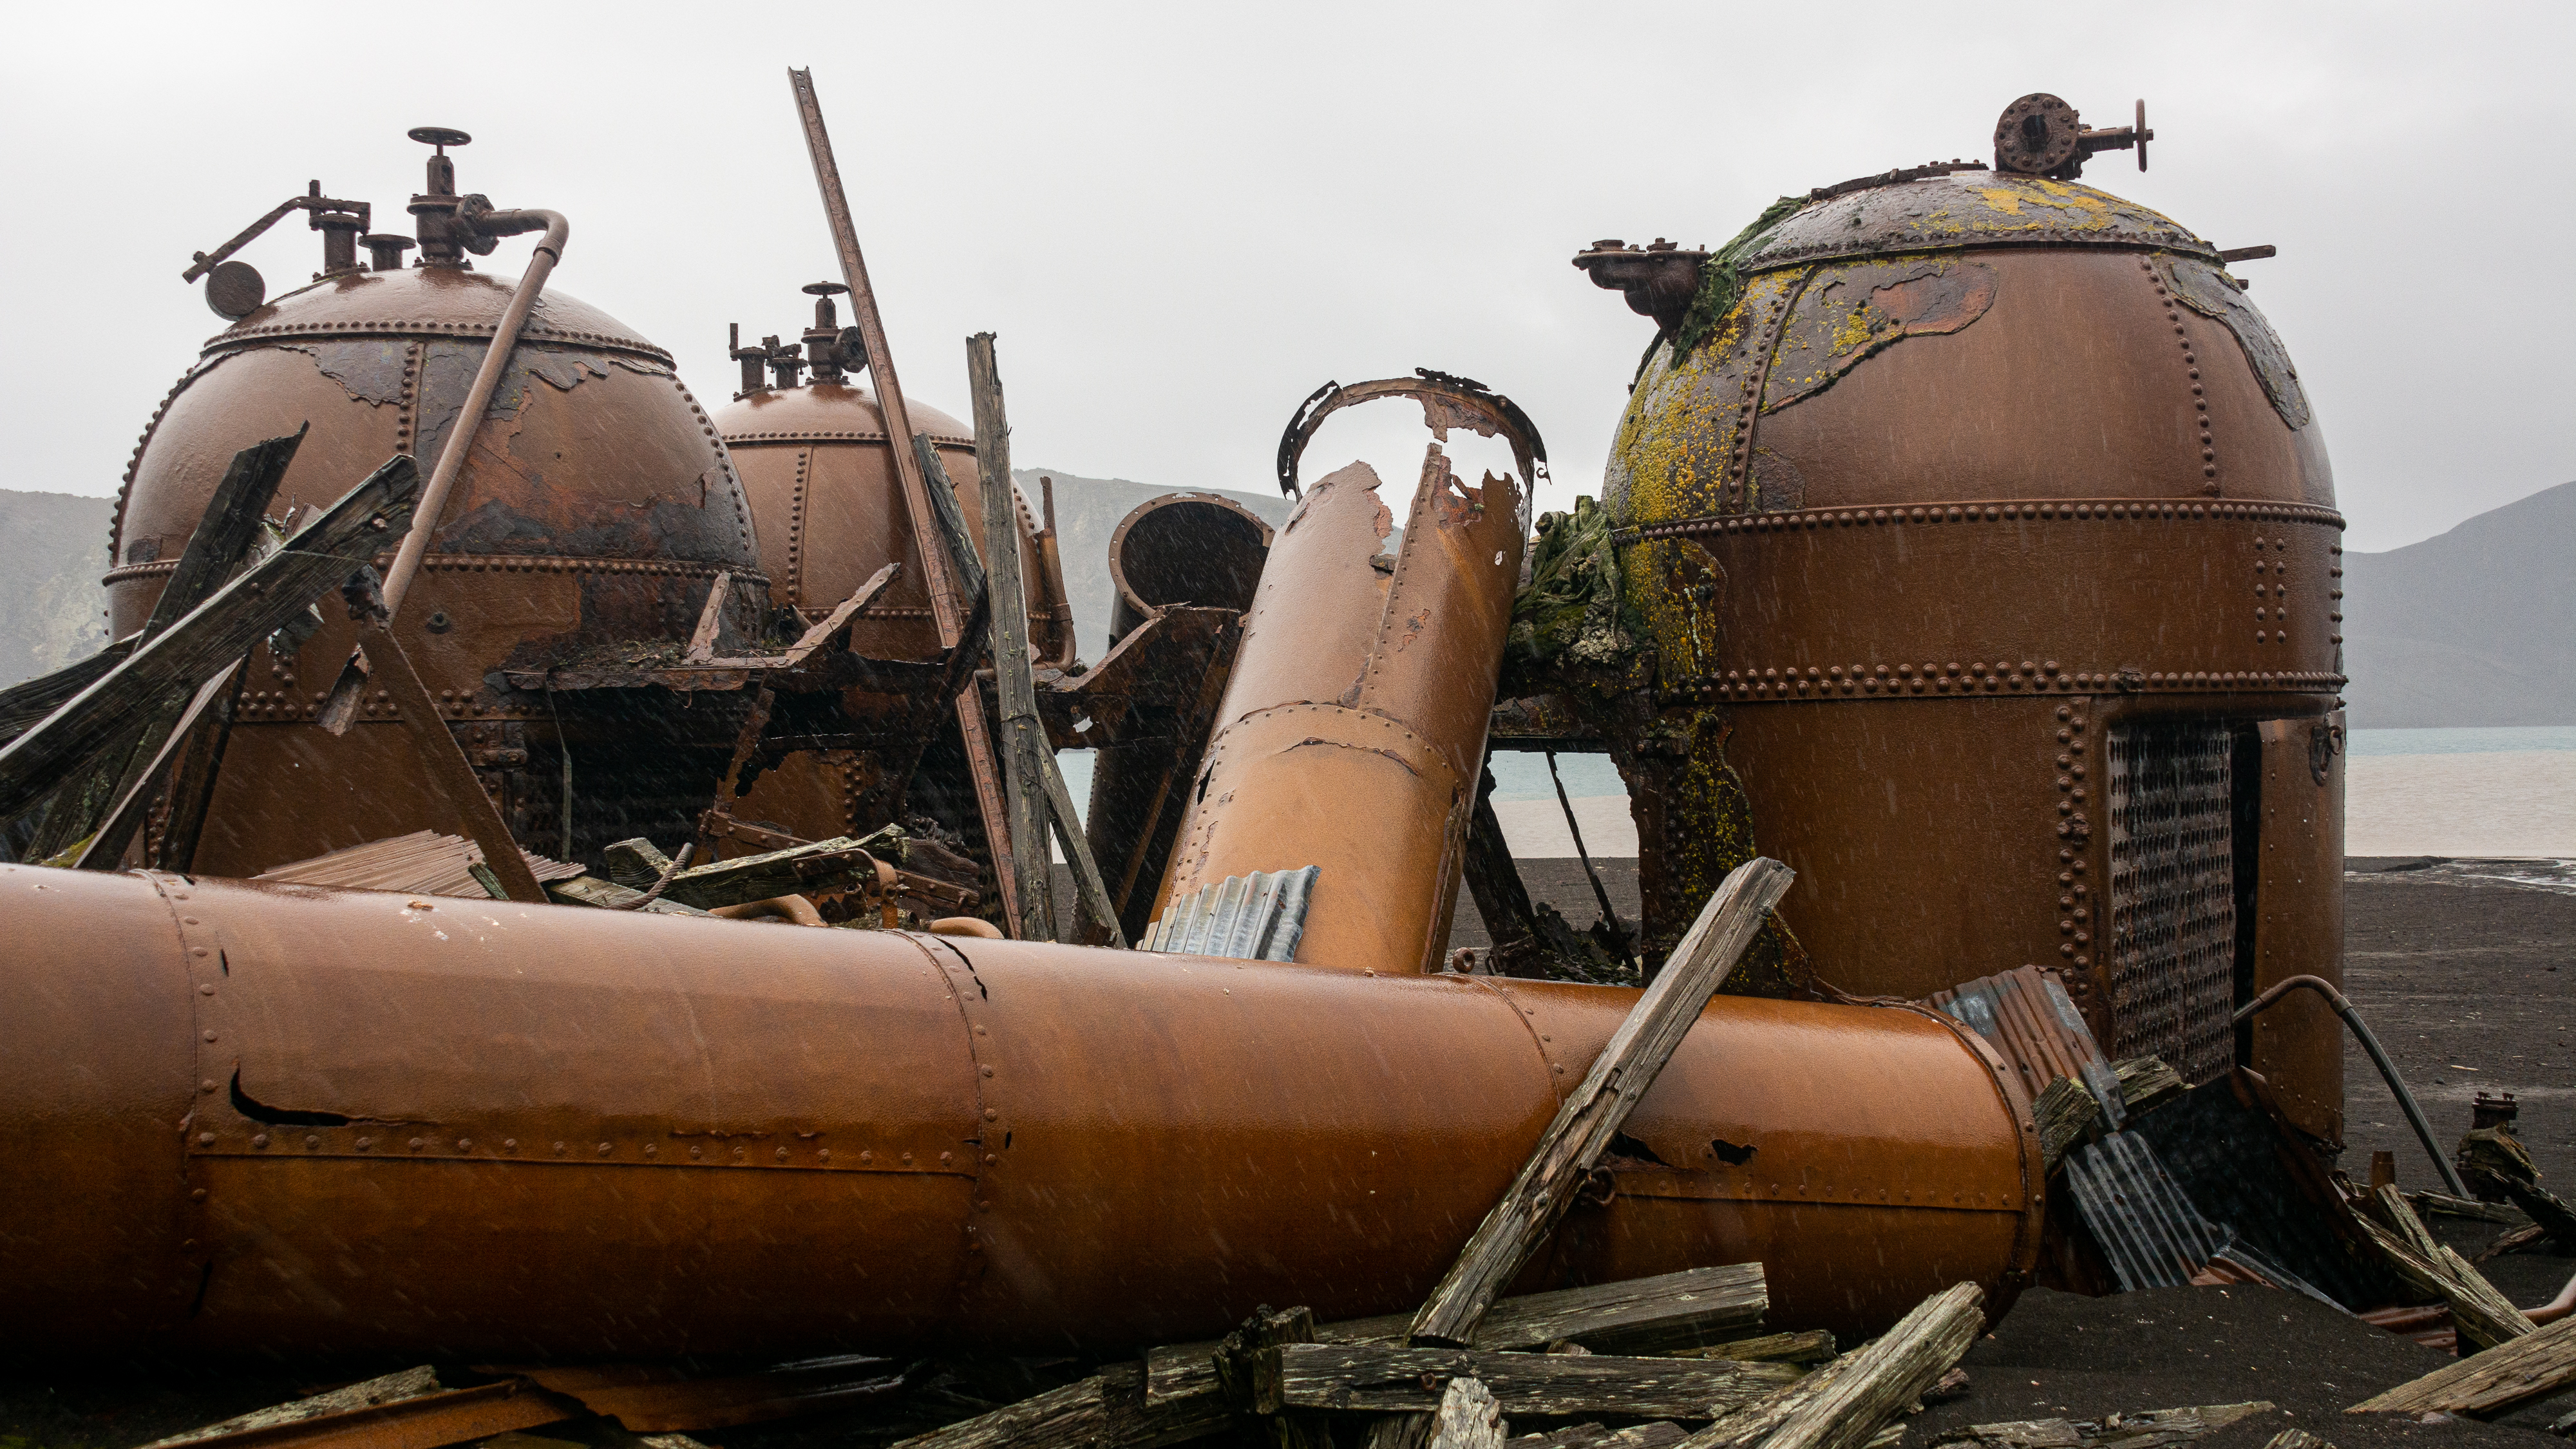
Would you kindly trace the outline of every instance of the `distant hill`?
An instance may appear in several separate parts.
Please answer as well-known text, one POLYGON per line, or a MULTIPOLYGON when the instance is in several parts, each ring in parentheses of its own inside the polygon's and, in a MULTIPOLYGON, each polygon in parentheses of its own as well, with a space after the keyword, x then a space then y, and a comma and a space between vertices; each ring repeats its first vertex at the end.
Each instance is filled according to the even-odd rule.
POLYGON ((1096 663, 1106 651, 1112 591, 1107 559, 1109 539, 1119 524, 1136 507, 1151 498, 1178 491, 1218 492, 1242 505, 1275 528, 1284 523, 1293 501, 1281 495, 1264 496, 1216 489, 1186 490, 1152 486, 1121 479, 1091 479, 1048 468, 1014 469, 1014 477, 1034 505, 1040 494, 1040 475, 1052 478, 1066 587, 1074 609, 1081 657, 1096 663))
POLYGON ((95 651, 105 642, 104 591, 99 582, 107 567, 107 538, 114 505, 112 499, 49 493, 0 490, 0 687, 52 671, 95 651))
POLYGON ((2569 482, 2474 517, 2441 535, 2388 552, 2345 556, 2345 692, 2352 726, 2374 728, 2556 726, 2576 724, 2576 483, 2569 482))

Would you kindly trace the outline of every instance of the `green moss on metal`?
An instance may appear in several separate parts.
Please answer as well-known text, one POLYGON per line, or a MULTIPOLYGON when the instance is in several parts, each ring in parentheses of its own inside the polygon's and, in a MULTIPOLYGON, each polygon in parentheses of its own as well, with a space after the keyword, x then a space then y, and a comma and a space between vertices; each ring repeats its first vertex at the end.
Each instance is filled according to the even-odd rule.
POLYGON ((1782 196, 1764 210, 1750 225, 1702 264, 1700 287, 1675 334, 1673 348, 1676 359, 1687 358, 1733 309, 1744 287, 1740 265, 1780 222, 1807 204, 1807 197, 1782 196))

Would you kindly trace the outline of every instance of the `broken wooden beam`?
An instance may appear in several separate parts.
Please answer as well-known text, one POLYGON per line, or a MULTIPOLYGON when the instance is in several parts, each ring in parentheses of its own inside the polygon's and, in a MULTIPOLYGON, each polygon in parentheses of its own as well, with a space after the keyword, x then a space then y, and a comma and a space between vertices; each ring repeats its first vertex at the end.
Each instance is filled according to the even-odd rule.
POLYGON ((2533 1333, 2535 1326, 2481 1274, 2454 1251, 2436 1242, 2393 1186, 2375 1197, 2378 1218, 2364 1211, 2351 1215, 2398 1275, 2420 1291, 2437 1297, 2450 1306, 2455 1325, 2464 1339, 2484 1349, 2533 1333))
POLYGON ((1452 1379, 1444 1391, 1436 1411, 1430 1449, 1503 1449, 1508 1431, 1499 1402, 1480 1380, 1470 1377, 1452 1379))
POLYGON ((1937 1384, 1961 1359, 1984 1327, 1983 1293, 1974 1283, 1960 1283, 1923 1301, 1881 1337, 1752 1404, 1720 1417, 1684 1442, 1691 1449, 1862 1449, 1887 1422, 1937 1384))
POLYGON ((1838 1355, 1835 1337, 1828 1329, 1773 1334, 1704 1347, 1675 1351, 1675 1356, 1683 1356, 1753 1362, 1776 1362, 1814 1364, 1830 1361, 1838 1355))
POLYGON ((0 750, 0 819, 18 816, 172 693, 200 685, 208 675, 233 666, 259 640, 364 566, 391 535, 408 521, 417 481, 411 457, 396 456, 300 530, 275 553, 240 574, 170 627, 138 645, 125 659, 0 750))
POLYGON ((247 1415, 151 1445, 150 1449, 185 1446, 189 1449, 435 1449, 582 1416, 582 1408, 515 1377, 461 1390, 440 1387, 432 1371, 423 1367, 247 1415))
MULTIPOLYGON (((1495 1297, 1564 1218, 1581 1186, 1795 877, 1787 866, 1758 856, 1730 872, 1551 1122, 1503 1197, 1489 1212, 1409 1324, 1405 1342, 1418 1347, 1456 1347, 1468 1344, 1495 1297)), ((1416 1449, 1429 1434, 1428 1418, 1417 1413, 1380 1421, 1369 1430, 1368 1449, 1416 1449)))
POLYGON ((2347 1412, 2416 1414, 2435 1411, 2454 1414, 2492 1415, 2534 1398, 2544 1397, 2576 1383, 2576 1316, 2572 1316, 2469 1356, 2352 1406, 2347 1412))
MULTIPOLYGON (((443 796, 463 832, 482 849, 483 863, 515 902, 546 904, 549 894, 530 869, 524 854, 390 625, 389 615, 379 609, 371 614, 362 631, 377 682, 386 689, 436 791, 443 796)), ((371 565, 363 570, 371 584, 375 576, 371 565)))
POLYGON ((1466 1349, 1318 1343, 1285 1345, 1263 1351, 1256 1374, 1255 1409, 1266 1414, 1292 1408, 1395 1414, 1428 1414, 1437 1409, 1448 1381, 1471 1376, 1481 1381, 1506 1414, 1572 1415, 1601 1413, 1696 1420, 1750 1405, 1801 1373, 1794 1366, 1676 1358, 1482 1351, 1466 1349))
POLYGON ((1145 1403, 1143 1365, 1127 1362, 1053 1391, 899 1442, 890 1449, 1156 1449, 1225 1432, 1234 1422, 1234 1413, 1222 1396, 1213 1392, 1158 1406, 1145 1403))
MULTIPOLYGON (((1568 1339, 1600 1352, 1640 1355, 1726 1338, 1758 1324, 1769 1306, 1762 1265, 1754 1263, 1694 1269, 1670 1274, 1506 1298, 1496 1303, 1476 1330, 1473 1348, 1491 1351, 1531 1350, 1568 1339)), ((1147 1354, 1147 1396, 1152 1402, 1215 1391, 1217 1380, 1210 1362, 1215 1343, 1161 1346, 1147 1354)), ((1317 1325, 1314 1339, 1324 1343, 1400 1345, 1411 1316, 1389 1315, 1317 1325)))
POLYGON ((1689 1431, 1671 1422, 1659 1420, 1614 1430, 1597 1423, 1584 1423, 1544 1433, 1535 1433, 1507 1439, 1505 1449, 1670 1449, 1688 1437, 1689 1431))
POLYGON ((2240 1420, 2275 1409, 2268 1400, 2107 1415, 2103 1420, 2074 1421, 2058 1418, 1973 1425, 1943 1436, 1934 1445, 1982 1449, 2178 1449, 2240 1420))
POLYGON ((1498 1294, 1568 1211, 1581 1185, 1792 881, 1795 873, 1777 861, 1758 856, 1730 873, 1559 1111, 1510 1188, 1478 1227, 1449 1271, 1415 1315, 1407 1338, 1416 1345, 1462 1345, 1473 1341, 1475 1328, 1498 1294))
MULTIPOLYGON (((1266 1350, 1292 1343, 1313 1343, 1317 1333, 1312 1310, 1300 1307, 1281 1312, 1265 1309, 1253 1315, 1221 1342, 1210 1357, 1220 1391, 1230 1406, 1249 1415, 1254 1408, 1261 1356, 1266 1350)), ((1333 1449, 1329 1427, 1319 1416, 1297 1413, 1274 1413, 1251 1418, 1256 1438, 1275 1449, 1333 1449)), ((1148 1398, 1152 1383, 1148 1366, 1148 1398)))
POLYGON ((967 338, 966 349, 980 487, 985 566, 997 603, 990 611, 990 644, 996 683, 998 750, 1003 768, 1017 895, 1006 904, 1023 939, 1054 940, 1057 920, 1048 848, 1051 806, 1040 775, 1052 749, 1037 711, 1025 606, 1016 487, 1010 470, 1009 431, 993 333, 983 332, 967 338))

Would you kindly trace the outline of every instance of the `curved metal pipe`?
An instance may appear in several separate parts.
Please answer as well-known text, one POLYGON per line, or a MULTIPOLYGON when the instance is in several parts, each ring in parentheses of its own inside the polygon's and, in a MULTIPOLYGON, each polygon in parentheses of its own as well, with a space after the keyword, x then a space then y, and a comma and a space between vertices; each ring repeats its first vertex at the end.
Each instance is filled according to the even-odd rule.
POLYGON ((2550 1303, 2535 1308, 2524 1310, 2524 1316, 2537 1325, 2543 1325, 2554 1322, 2576 1310, 2576 1276, 2573 1276, 2550 1303))
POLYGON ((780 919, 799 926, 828 927, 828 923, 809 899, 799 893, 726 906, 711 908, 707 914, 721 918, 739 920, 754 919, 780 919))
POLYGON ((2294 989, 2307 988, 2322 994, 2371 1057, 2451 1193, 2462 1198, 2474 1197, 2437 1145, 2427 1120, 2388 1056, 2347 998, 2331 983, 2313 975, 2295 975, 2275 984, 2233 1015, 2230 1025, 2239 1024, 2279 1001, 2294 989))
POLYGON ((568 221, 557 212, 529 209, 489 213, 480 224, 503 235, 534 228, 513 223, 542 222, 545 231, 514 291, 433 470, 418 499, 413 520, 385 580, 382 594, 389 617, 397 612, 438 527, 448 497, 527 318, 568 238, 568 221))

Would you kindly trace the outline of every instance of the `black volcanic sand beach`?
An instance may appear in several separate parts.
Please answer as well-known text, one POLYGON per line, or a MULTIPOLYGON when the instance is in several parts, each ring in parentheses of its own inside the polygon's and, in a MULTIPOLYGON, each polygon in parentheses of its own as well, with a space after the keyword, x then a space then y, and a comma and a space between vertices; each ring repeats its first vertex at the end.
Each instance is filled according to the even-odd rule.
MULTIPOLYGON (((2097 1299, 2033 1290, 1968 1355, 1969 1388, 1908 1421, 1907 1445, 1920 1447, 1963 1425, 2269 1399, 2279 1407, 2202 1440, 2207 1449, 2257 1449, 2283 1428, 2302 1427, 2345 1449, 2455 1449, 2560 1443, 2538 1429, 2576 1406, 2576 1391, 2522 1407, 2490 1423, 2347 1415, 2345 1407, 2441 1365, 2445 1356, 2288 1292, 2241 1287, 2162 1290, 2097 1299)), ((2576 981, 2576 891, 2502 883, 2466 863, 2356 861, 2347 881, 2347 987, 2424 1103, 2445 1149, 2467 1128, 2475 1092, 2512 1090, 2525 1105, 2518 1127, 2552 1187, 2576 1200, 2576 1054, 2567 1046, 2576 981)), ((0 1364, 0 1449, 128 1449, 193 1426, 407 1365, 401 1363, 275 1366, 125 1360, 81 1365, 0 1364)), ((901 1410, 850 1411, 782 1425, 707 1432, 695 1437, 724 1449, 865 1449, 1064 1381, 1081 1364, 992 1364, 930 1384, 901 1410)), ((2426 1187, 2434 1176, 2363 1055, 2348 1050, 2348 1168, 2361 1172, 2373 1147, 2396 1151, 2401 1185, 2426 1187)), ((2514 1253, 2483 1265, 2506 1296, 2529 1306, 2548 1301, 2576 1270, 2576 1258, 2514 1253)), ((1580 929, 1598 918, 1591 887, 1575 860, 1523 861, 1527 884, 1580 929)), ((2434 1218, 2435 1232, 2471 1257, 2501 1230, 2490 1222, 2434 1218)), ((1638 909, 1633 859, 1599 861, 1613 904, 1630 916, 1638 909)), ((1452 945, 1486 944, 1471 903, 1462 898, 1452 945)), ((527 1437, 585 1438, 563 1425, 527 1437)), ((589 1434, 591 1443, 615 1449, 614 1435, 589 1434)))

